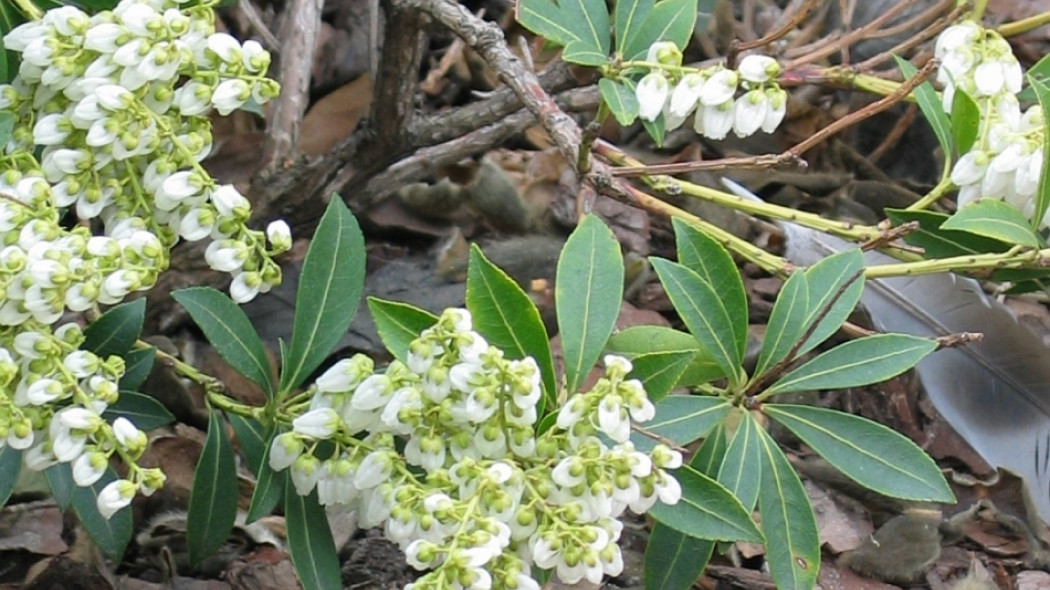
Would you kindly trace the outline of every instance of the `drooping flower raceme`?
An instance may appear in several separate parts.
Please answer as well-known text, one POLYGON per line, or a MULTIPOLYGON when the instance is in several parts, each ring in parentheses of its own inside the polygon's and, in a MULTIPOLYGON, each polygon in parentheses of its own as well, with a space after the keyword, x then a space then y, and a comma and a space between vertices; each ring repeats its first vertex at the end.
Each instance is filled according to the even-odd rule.
POLYGON ((586 579, 598 584, 604 575, 618 575, 624 566, 617 540, 623 527, 618 518, 628 508, 640 514, 657 502, 677 503, 682 488, 668 470, 681 466, 681 454, 662 445, 641 453, 629 440, 631 423, 652 419, 655 410, 639 381, 625 378, 632 368, 628 360, 613 355, 605 358, 605 375, 590 391, 569 397, 552 428, 537 434, 537 406, 542 396, 539 370, 533 359, 510 360, 473 330, 467 310, 449 309, 411 344, 405 362, 395 361, 383 372, 376 372, 371 360, 360 355, 336 363, 314 382, 309 411, 294 420, 291 430, 274 437, 268 460, 273 470, 287 470, 299 494, 317 490, 319 501, 331 510, 356 510, 361 526, 383 525, 386 536, 401 545, 410 564, 421 570, 433 570, 413 584, 413 588, 448 588, 448 579, 470 588, 539 589, 530 568, 553 569, 566 584, 586 579), (321 441, 330 441, 335 450, 323 460, 314 455, 321 441))

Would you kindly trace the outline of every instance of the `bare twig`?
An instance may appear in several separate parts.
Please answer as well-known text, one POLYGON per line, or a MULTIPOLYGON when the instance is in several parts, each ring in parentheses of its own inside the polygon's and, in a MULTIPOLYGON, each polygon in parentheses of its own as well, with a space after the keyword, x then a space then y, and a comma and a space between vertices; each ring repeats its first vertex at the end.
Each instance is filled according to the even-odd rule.
POLYGON ((870 22, 859 28, 853 30, 846 34, 829 41, 821 40, 809 48, 801 48, 794 53, 804 53, 798 57, 784 65, 784 69, 788 70, 796 68, 803 64, 813 62, 829 55, 864 38, 912 4, 912 0, 901 0, 896 4, 870 22))
POLYGON ((801 5, 782 26, 759 39, 753 41, 743 42, 739 42, 735 41, 730 45, 727 59, 741 52, 748 50, 765 46, 783 37, 792 31, 807 17, 809 13, 817 4, 817 0, 804 0, 801 5))
POLYGON ((277 38, 262 19, 251 0, 239 0, 237 7, 251 26, 253 30, 260 38, 263 46, 272 53, 280 53, 281 45, 277 38))

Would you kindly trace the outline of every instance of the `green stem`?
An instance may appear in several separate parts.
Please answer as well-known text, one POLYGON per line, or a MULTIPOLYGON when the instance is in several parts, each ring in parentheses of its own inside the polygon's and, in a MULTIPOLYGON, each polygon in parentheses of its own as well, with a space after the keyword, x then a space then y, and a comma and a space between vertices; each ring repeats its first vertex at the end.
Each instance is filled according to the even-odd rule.
POLYGON ((909 276, 947 272, 969 272, 1036 267, 1044 260, 1050 259, 1050 249, 1038 250, 1031 250, 1021 246, 1017 246, 1005 252, 992 254, 978 254, 912 262, 887 264, 867 267, 865 271, 865 278, 872 279, 899 276, 909 276))
POLYGON ((43 13, 40 8, 35 5, 31 0, 13 0, 14 3, 23 14, 30 20, 41 20, 43 13))
POLYGON ((1050 11, 1044 11, 1044 12, 1016 21, 1001 25, 996 29, 1003 37, 1009 37, 1019 35, 1044 25, 1050 22, 1050 11))
POLYGON ((933 189, 916 202, 906 208, 906 210, 911 211, 924 210, 937 201, 946 193, 954 187, 950 179, 950 162, 946 162, 945 168, 941 179, 933 189))

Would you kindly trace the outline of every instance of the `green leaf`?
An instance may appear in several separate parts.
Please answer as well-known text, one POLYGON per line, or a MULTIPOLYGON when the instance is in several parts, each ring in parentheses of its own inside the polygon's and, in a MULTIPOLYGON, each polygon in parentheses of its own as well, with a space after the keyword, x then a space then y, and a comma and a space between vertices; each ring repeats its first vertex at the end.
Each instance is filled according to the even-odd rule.
POLYGON ((868 385, 886 380, 911 368, 937 347, 937 341, 903 334, 878 334, 847 342, 821 354, 808 362, 790 371, 766 390, 766 394, 829 389, 840 389, 868 385))
POLYGON ((261 387, 268 397, 272 398, 274 392, 270 366, 261 341, 250 321, 240 307, 224 294, 211 287, 194 287, 180 290, 172 293, 173 298, 183 306, 222 358, 236 371, 261 387))
POLYGON ((560 46, 565 46, 577 37, 576 33, 569 27, 573 24, 566 21, 561 7, 550 0, 520 0, 516 6, 516 18, 521 25, 530 31, 560 46))
MULTIPOLYGON (((1043 157, 1038 190, 1036 194, 1034 213, 1031 218, 1032 227, 1037 227, 1050 207, 1050 122, 1045 115, 1043 119, 1043 157)), ((1043 79, 1039 79, 1037 76, 1044 75, 1045 69, 1050 68, 1047 64, 1047 57, 1044 56, 1028 73, 1028 78, 1031 88, 1035 93, 1043 113, 1050 113, 1050 88, 1043 79), (1032 73, 1039 69, 1037 74, 1032 73)))
POLYGON ((1034 83, 1039 82, 1046 86, 1048 80, 1050 80, 1050 54, 1046 54, 1027 70, 1026 75, 1027 86, 1016 96, 1020 102, 1028 102, 1037 100, 1038 98, 1034 88, 1034 83))
POLYGON ((639 104, 635 93, 623 84, 603 77, 598 84, 602 99, 621 126, 629 126, 637 119, 639 111, 639 104))
POLYGON ((132 391, 137 390, 148 377, 152 369, 155 357, 156 349, 153 345, 143 349, 132 349, 124 355, 125 363, 125 371, 119 382, 119 388, 122 390, 128 390, 132 391))
POLYGON ((257 419, 241 416, 232 412, 227 412, 226 416, 235 433, 238 444, 244 454, 249 470, 254 474, 258 474, 258 470, 263 460, 267 450, 267 442, 270 437, 266 427, 257 419))
POLYGON ((700 576, 708 564, 715 545, 714 541, 692 538, 661 523, 657 522, 653 526, 647 542, 644 557, 644 590, 688 590, 700 576))
MULTIPOLYGON (((930 82, 926 81, 917 86, 912 92, 923 115, 937 138, 943 153, 949 157, 954 153, 953 146, 953 129, 949 119, 936 92, 930 82)), ((894 58, 904 77, 910 79, 916 75, 917 69, 908 61, 894 55, 894 58)))
POLYGON ((0 449, 0 507, 5 506, 11 495, 14 489, 21 470, 22 460, 22 450, 17 450, 7 445, 0 449))
POLYGON ((289 477, 285 489, 285 516, 288 547, 296 573, 304 590, 342 590, 341 576, 338 558, 324 509, 318 504, 316 488, 309 496, 302 496, 297 493, 289 477))
POLYGON ((74 486, 68 464, 61 464, 72 488, 71 504, 84 528, 99 549, 107 557, 117 563, 121 562, 122 557, 133 532, 132 511, 128 509, 121 509, 107 519, 98 512, 97 499, 100 492, 106 485, 118 478, 113 468, 108 468, 102 477, 94 484, 88 487, 74 486))
POLYGON ((85 340, 82 349, 93 352, 104 359, 111 355, 122 356, 130 350, 139 336, 143 325, 146 301, 144 297, 136 300, 114 306, 84 329, 85 340))
POLYGON ((407 362, 407 354, 410 343, 417 338, 422 331, 434 325, 437 321, 438 317, 424 310, 406 303, 387 301, 372 297, 368 297, 367 305, 375 323, 380 338, 384 345, 393 356, 403 362, 407 362))
POLYGON ((647 512, 656 520, 675 530, 695 538, 722 541, 763 542, 763 537, 751 519, 750 514, 730 492, 715 480, 684 465, 673 474, 682 486, 682 496, 678 503, 672 506, 658 502, 647 512))
POLYGON ((863 278, 862 273, 864 266, 863 255, 857 247, 826 257, 810 267, 805 272, 809 295, 809 313, 806 323, 807 328, 823 315, 816 327, 803 345, 799 348, 798 355, 802 355, 819 345, 836 332, 852 312, 859 300, 863 290, 863 278), (837 294, 839 299, 830 305, 837 294))
POLYGON ((300 385, 323 361, 346 332, 357 309, 364 283, 365 267, 365 252, 363 236, 355 218, 337 194, 333 194, 311 242, 304 261, 297 291, 293 333, 286 363, 281 372, 280 391, 287 391, 300 385))
POLYGON ((663 113, 661 113, 654 121, 650 121, 643 119, 641 119, 642 126, 654 142, 657 147, 662 147, 666 134, 666 130, 663 113))
POLYGON ((474 327, 489 343, 503 350, 509 359, 522 359, 531 355, 540 369, 545 398, 552 408, 556 404, 557 390, 554 367, 547 332, 537 308, 520 286, 486 258, 476 243, 471 248, 466 287, 466 306, 471 313, 474 327))
POLYGON ((725 248, 709 236, 688 223, 673 217, 672 222, 675 234, 678 262, 693 271, 719 293, 721 300, 730 318, 738 353, 742 357, 746 343, 748 317, 747 298, 741 278, 734 262, 725 248))
POLYGON ((777 444, 764 429, 758 428, 757 432, 762 446, 762 481, 758 502, 761 515, 761 528, 765 538, 766 557, 772 579, 779 590, 810 590, 814 586, 820 565, 820 542, 816 523, 808 497, 801 482, 777 444))
POLYGON ((654 5, 654 0, 616 0, 614 8, 614 33, 617 52, 622 56, 627 40, 635 36, 654 5))
POLYGON ((977 201, 967 204, 941 225, 943 229, 964 231, 978 235, 1032 248, 1039 248, 1039 238, 1032 230, 1028 220, 1020 211, 1003 201, 996 199, 978 199, 977 201))
POLYGON ((644 325, 630 327, 614 334, 609 338, 608 349, 612 352, 622 354, 632 360, 643 354, 688 351, 693 352, 694 356, 680 377, 677 386, 685 386, 701 384, 723 377, 724 373, 705 348, 701 347, 696 338, 690 334, 662 326, 644 325))
POLYGON ((517 16, 520 23, 528 29, 564 47, 562 59, 568 62, 596 66, 608 62, 610 50, 610 28, 609 15, 604 1, 596 0, 561 0, 556 4, 551 0, 522 0, 517 6, 517 16))
POLYGON ((725 420, 718 423, 707 435, 689 463, 690 466, 700 472, 710 476, 716 476, 723 462, 728 445, 725 433, 725 420))
POLYGON ((624 269, 620 247, 609 228, 595 215, 587 215, 582 219, 565 244, 557 265, 555 285, 555 298, 558 325, 563 349, 565 381, 568 392, 575 392, 597 360, 614 328, 622 300, 624 269))
POLYGON ((632 359, 633 369, 629 375, 630 378, 635 378, 641 381, 650 400, 655 403, 664 398, 676 384, 695 355, 690 351, 669 351, 667 352, 655 352, 636 356, 632 359))
POLYGON ((958 155, 969 152, 977 138, 979 125, 981 120, 981 113, 973 98, 963 90, 957 88, 954 92, 950 118, 952 127, 952 134, 958 155))
POLYGON ((737 346, 735 336, 737 331, 733 324, 733 319, 723 304, 719 292, 690 268, 663 259, 652 257, 650 261, 674 307, 690 331, 707 350, 732 384, 739 385, 742 379, 741 354, 737 346))
POLYGON ((72 479, 71 464, 67 463, 60 463, 51 466, 44 470, 44 475, 51 491, 52 495, 60 509, 64 511, 70 506, 72 499, 73 493, 76 487, 74 480, 72 479))
POLYGON ((716 480, 726 487, 740 502, 749 513, 754 510, 761 483, 761 457, 762 449, 757 430, 761 428, 757 425, 749 412, 743 412, 732 439, 728 445, 716 480))
POLYGON ((697 0, 660 0, 642 22, 636 33, 627 39, 622 52, 625 59, 632 60, 645 57, 650 46, 656 41, 671 41, 683 50, 692 35, 697 17, 697 0))
POLYGON ((238 488, 233 450, 225 432, 225 427, 218 411, 212 410, 209 414, 208 432, 194 475, 187 515, 187 520, 195 525, 187 529, 187 544, 191 563, 199 563, 205 558, 213 554, 223 545, 232 529, 237 511, 238 488))
POLYGON ((273 439, 282 431, 275 429, 264 446, 264 452, 257 472, 257 479, 245 521, 249 523, 272 513, 274 509, 284 494, 285 486, 286 471, 275 472, 269 465, 268 459, 273 439))
MULTIPOLYGON (((6 111, 0 111, 0 145, 6 145, 13 135, 15 121, 13 113, 6 111)), ((4 52, 0 51, 0 69, 6 69, 7 62, 3 57, 4 52)), ((0 74, 0 80, 7 80, 6 74, 0 74)))
POLYGON ((939 468, 934 461, 909 439, 887 427, 861 417, 829 409, 806 406, 775 404, 765 404, 762 411, 788 429, 831 464, 862 486, 883 495, 909 500, 954 503, 955 499, 939 468))
MULTIPOLYGON (((730 407, 726 400, 711 396, 688 396, 672 395, 664 398, 655 404, 656 412, 654 418, 644 424, 644 430, 672 441, 680 446, 685 446, 705 436, 724 418, 730 407)), ((651 449, 654 444, 651 439, 639 433, 632 433, 632 439, 638 449, 645 451, 651 449)))
POLYGON ((950 217, 945 214, 927 211, 912 211, 901 209, 885 209, 887 216, 896 226, 912 221, 918 221, 920 228, 915 231, 907 233, 904 237, 905 243, 923 248, 925 258, 944 258, 970 254, 1004 252, 1014 245, 973 234, 968 232, 944 229, 943 225, 950 217))
POLYGON ((109 406, 102 415, 110 422, 117 417, 125 417, 141 430, 146 431, 152 430, 174 422, 175 418, 164 405, 151 396, 132 391, 120 391, 117 402, 109 406))
POLYGON ((759 357, 754 372, 756 377, 785 359, 805 331, 810 313, 808 284, 804 272, 795 272, 790 276, 781 289, 769 318, 759 357))

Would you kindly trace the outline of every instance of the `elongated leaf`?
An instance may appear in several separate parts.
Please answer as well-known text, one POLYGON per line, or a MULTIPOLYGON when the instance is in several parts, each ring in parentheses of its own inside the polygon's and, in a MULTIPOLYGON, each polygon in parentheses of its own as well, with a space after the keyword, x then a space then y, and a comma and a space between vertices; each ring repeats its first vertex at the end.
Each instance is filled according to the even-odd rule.
POLYGON ((365 263, 364 240, 356 220, 338 195, 333 195, 313 237, 304 261, 298 286, 292 339, 281 375, 280 390, 286 391, 299 385, 319 366, 346 332, 357 309, 364 283, 365 263))
POLYGON ((97 507, 97 498, 102 489, 108 484, 118 478, 113 468, 108 468, 102 477, 94 484, 88 487, 74 486, 68 463, 55 467, 65 467, 64 473, 72 486, 71 505, 88 534, 105 556, 119 564, 133 532, 132 511, 126 508, 118 511, 107 519, 100 514, 97 507))
POLYGON ((599 82, 599 89, 603 100, 617 121, 622 126, 629 126, 637 119, 639 112, 639 103, 634 91, 623 84, 603 77, 599 82))
POLYGON ((274 509, 283 496, 285 488, 286 471, 275 472, 269 465, 268 459, 273 440, 281 431, 275 430, 264 446, 264 453, 257 472, 257 480, 245 521, 249 523, 272 513, 274 509))
POLYGON ((653 527, 648 539, 644 556, 644 590, 688 590, 704 571, 713 552, 715 542, 691 537, 673 529, 657 521, 653 527))
POLYGON ((262 342, 247 316, 229 297, 210 287, 194 287, 173 292, 172 297, 184 307, 223 359, 235 370, 261 387, 268 397, 272 397, 274 391, 270 366, 262 342))
POLYGON ((779 590, 810 590, 814 586, 820 565, 820 541, 813 511, 801 482, 782 451, 764 429, 758 428, 757 432, 762 448, 762 482, 758 502, 761 515, 761 526, 765 539, 766 557, 773 580, 779 590))
POLYGON ((565 46, 578 37, 571 27, 571 23, 566 22, 565 17, 559 5, 549 0, 520 0, 516 5, 516 18, 523 27, 544 38, 561 46, 565 46))
POLYGON ((965 154, 970 150, 976 140, 981 119, 981 113, 973 99, 962 89, 956 88, 953 97, 951 112, 952 135, 959 154, 965 154))
POLYGON ((1027 102, 1034 101, 1038 99, 1037 95, 1034 89, 1034 82, 1041 82, 1045 87, 1050 77, 1050 54, 1046 54, 1027 70, 1026 75, 1026 87, 1017 96, 1018 100, 1022 102, 1027 102))
POLYGON ((610 59, 610 22, 608 8, 603 0, 559 0, 564 15, 578 36, 567 45, 563 54, 563 60, 588 65, 600 65, 610 59), (578 60, 577 55, 593 55, 594 57, 584 61, 578 60))
POLYGON ((285 513, 288 547, 299 580, 305 590, 342 590, 342 584, 337 554, 324 510, 318 503, 316 489, 308 496, 299 496, 289 477, 285 490, 285 513))
POLYGON ((688 464, 698 471, 712 477, 716 476, 721 467, 728 445, 725 432, 725 420, 717 424, 708 434, 688 464))
POLYGON ((674 43, 680 48, 684 48, 692 34, 697 17, 697 0, 660 0, 643 21, 636 34, 628 38, 623 48, 623 56, 630 60, 644 58, 650 46, 656 41, 669 41, 674 43))
POLYGON ((253 474, 257 474, 267 450, 267 442, 270 438, 270 434, 262 423, 255 419, 242 416, 229 412, 226 416, 236 436, 237 442, 245 457, 248 467, 253 474))
POLYGON ((125 363, 125 374, 120 378, 119 385, 119 389, 133 391, 138 389, 148 376, 153 366, 156 351, 155 347, 151 346, 144 349, 135 349, 131 350, 124 355, 125 363))
POLYGON ((5 506, 13 491, 21 471, 22 459, 22 451, 14 449, 9 446, 4 446, 0 451, 0 507, 5 506))
MULTIPOLYGON (((1050 207, 1050 122, 1045 115, 1043 121, 1043 159, 1039 182, 1039 187, 1036 194, 1035 208, 1031 218, 1033 227, 1037 227, 1050 207)), ((1031 69, 1028 74, 1029 83, 1037 98, 1043 113, 1050 113, 1050 88, 1044 79, 1038 79, 1031 69)), ((1036 66, 1040 66, 1047 62, 1047 57, 1043 57, 1036 66)), ((1046 70, 1040 70, 1041 73, 1046 70)))
POLYGON ((532 301, 516 282, 488 260, 477 245, 472 245, 466 287, 466 306, 471 313, 475 329, 491 344, 503 350, 510 359, 522 359, 530 355, 535 361, 541 372, 542 382, 546 401, 553 407, 556 402, 557 392, 554 368, 547 332, 538 310, 532 301))
POLYGON ((863 288, 863 277, 859 275, 864 266, 863 256, 859 249, 850 249, 825 258, 813 265, 805 271, 809 295, 809 315, 806 322, 807 328, 823 314, 823 317, 799 351, 799 355, 804 354, 822 343, 835 333, 852 312, 860 298, 863 288), (849 286, 843 289, 848 282, 849 286))
POLYGON ((633 369, 629 377, 639 379, 642 383, 651 401, 655 403, 663 399, 676 384, 694 356, 691 351, 676 351, 672 352, 656 352, 637 356, 632 359, 633 369))
POLYGON ((555 297, 558 326, 563 348, 565 383, 568 392, 574 392, 597 360, 613 330, 622 300, 624 269, 620 247, 612 233, 597 216, 586 215, 566 242, 558 262, 556 274, 555 297))
POLYGON ((736 328, 717 291, 692 270, 682 265, 658 258, 650 258, 651 263, 677 312, 690 331, 705 348, 734 385, 739 385, 742 379, 741 356, 735 338, 736 328))
POLYGON ((678 387, 706 383, 724 376, 722 369, 714 361, 709 352, 690 334, 662 326, 650 326, 645 325, 631 327, 611 335, 607 348, 612 352, 622 354, 632 359, 644 354, 688 351, 694 353, 692 359, 677 382, 678 387))
POLYGON ((187 529, 187 541, 190 562, 197 563, 216 552, 226 540, 233 526, 237 510, 238 491, 233 449, 226 435, 222 419, 217 411, 213 410, 209 413, 208 430, 203 448, 195 471, 187 515, 187 520, 195 525, 187 529))
POLYGON ((44 475, 51 491, 52 496, 55 500, 60 509, 64 511, 69 508, 76 485, 72 477, 71 464, 67 463, 60 463, 51 466, 44 470, 44 475))
POLYGON ((143 325, 146 301, 143 297, 136 300, 114 306, 84 329, 85 340, 82 349, 93 352, 103 358, 113 355, 122 356, 129 351, 139 336, 143 325))
POLYGON ((1039 247, 1039 238, 1033 231, 1024 215, 1011 205, 997 199, 980 199, 963 207, 954 215, 942 224, 942 229, 959 230, 1019 245, 1035 248, 1039 247))
POLYGON ((168 411, 166 407, 153 397, 132 391, 121 391, 117 402, 109 406, 103 414, 110 421, 121 416, 127 418, 140 430, 147 431, 167 425, 175 420, 174 416, 168 411))
POLYGON ((939 468, 934 461, 909 439, 887 427, 861 417, 825 408, 792 405, 766 404, 763 409, 766 414, 790 430, 804 442, 846 475, 861 485, 883 495, 911 500, 953 503, 955 499, 939 468))
MULTIPOLYGON (((914 88, 912 93, 924 117, 936 136, 944 154, 949 158, 954 153, 952 127, 941 101, 938 97, 930 82, 926 81, 914 88)), ((897 64, 905 78, 911 78, 916 75, 917 69, 909 62, 895 55, 894 58, 897 64)))
POLYGON ((677 254, 679 263, 695 272, 719 293, 723 304, 730 318, 738 353, 742 357, 746 343, 748 318, 747 299, 739 272, 728 252, 723 246, 706 234, 678 218, 673 218, 672 223, 675 233, 677 254))
POLYGON ((856 387, 884 381, 911 368, 937 347, 936 341, 903 334, 876 334, 839 345, 789 372, 765 391, 775 393, 856 387))
POLYGON ((887 208, 885 211, 889 219, 897 226, 914 220, 919 223, 919 230, 904 235, 904 240, 909 244, 923 248, 926 258, 944 258, 970 254, 1004 252, 1014 245, 963 231, 943 229, 943 225, 950 217, 945 214, 928 211, 914 211, 887 208))
POLYGON ((732 541, 763 542, 763 537, 751 519, 750 514, 730 492, 715 480, 684 465, 673 473, 682 487, 682 497, 673 507, 657 502, 648 513, 656 520, 675 530, 695 538, 717 541, 732 541))
POLYGON ((654 0, 619 0, 615 2, 614 13, 614 33, 617 52, 622 56, 626 41, 635 36, 654 5, 654 0))
MULTIPOLYGON (((730 407, 727 401, 717 397, 707 396, 686 396, 672 395, 664 398, 655 404, 656 412, 652 420, 644 424, 645 430, 683 446, 702 438, 724 418, 730 407)), ((632 433, 632 439, 636 447, 642 450, 650 450, 655 443, 650 439, 639 433, 632 433)))
POLYGON ((809 297, 808 282, 803 272, 796 272, 791 275, 781 289, 770 315, 757 364, 754 372, 756 376, 785 359, 805 331, 809 314, 809 297))
POLYGON ((387 301, 372 297, 368 297, 367 303, 377 328, 378 333, 385 347, 394 357, 403 362, 407 362, 407 355, 410 343, 417 338, 422 331, 434 325, 437 321, 438 317, 426 311, 406 303, 387 301))
POLYGON ((740 502, 749 513, 754 510, 761 483, 761 454, 762 450, 756 429, 760 428, 748 412, 743 412, 732 439, 726 449, 722 464, 717 476, 717 481, 726 487, 740 502))

